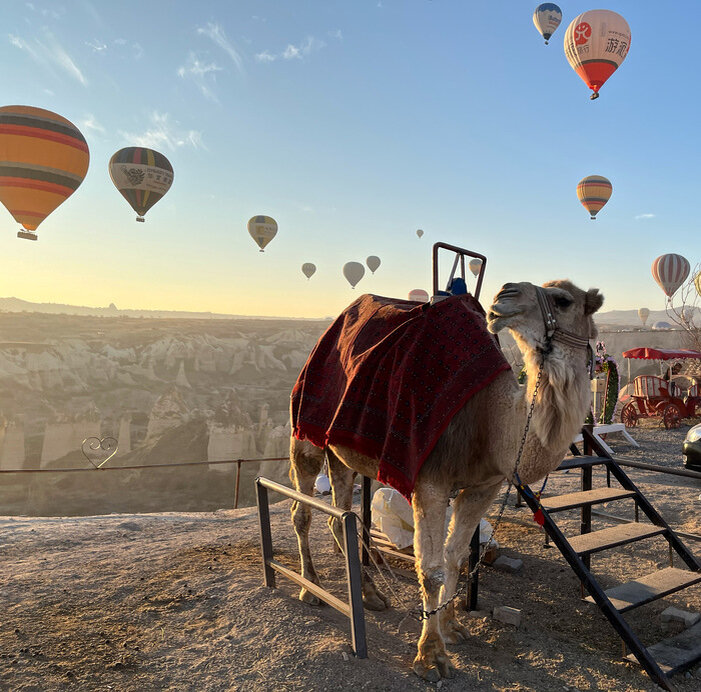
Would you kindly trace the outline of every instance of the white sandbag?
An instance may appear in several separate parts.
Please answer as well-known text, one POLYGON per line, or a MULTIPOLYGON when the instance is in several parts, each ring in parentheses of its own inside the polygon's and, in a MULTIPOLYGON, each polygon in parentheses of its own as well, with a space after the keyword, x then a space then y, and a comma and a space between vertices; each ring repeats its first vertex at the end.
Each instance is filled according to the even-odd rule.
POLYGON ((329 494, 331 492, 331 488, 329 479, 327 475, 321 472, 317 477, 315 481, 315 487, 318 492, 323 495, 329 494))
POLYGON ((386 487, 379 489, 374 493, 371 506, 373 524, 383 533, 396 548, 401 549, 413 545, 414 528, 413 523, 413 512, 410 504, 399 492, 391 488, 386 487))

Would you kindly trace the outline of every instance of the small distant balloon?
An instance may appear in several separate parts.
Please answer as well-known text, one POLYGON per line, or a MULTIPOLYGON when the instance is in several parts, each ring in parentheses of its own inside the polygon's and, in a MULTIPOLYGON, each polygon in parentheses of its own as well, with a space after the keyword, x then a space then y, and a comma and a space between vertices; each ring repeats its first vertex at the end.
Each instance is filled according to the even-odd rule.
POLYGON ((684 282, 690 273, 690 264, 686 258, 678 254, 670 253, 658 257, 652 264, 651 270, 654 279, 666 295, 671 298, 684 282))
POLYGON ((261 253, 264 249, 277 234, 278 226, 276 221, 272 217, 261 215, 252 217, 247 223, 248 232, 260 248, 261 253))
POLYGON ((590 98, 593 100, 599 97, 599 90, 622 63, 629 51, 631 39, 631 31, 625 19, 615 12, 608 10, 590 10, 579 15, 571 22, 566 31, 564 39, 564 51, 569 64, 592 91, 590 98))
POLYGON ((643 325, 645 325, 649 316, 650 312, 648 308, 640 308, 638 311, 638 315, 643 325))
POLYGON ((367 256, 366 263, 372 274, 374 274, 381 264, 380 258, 376 256, 367 256))
POLYGON ((577 195, 580 202, 589 212, 591 220, 595 220, 597 214, 609 200, 612 194, 612 184, 607 178, 597 175, 592 175, 584 178, 577 184, 577 195))
POLYGON ((174 176, 172 165, 164 155, 154 150, 143 147, 126 147, 116 152, 110 159, 108 168, 112 182, 133 209, 137 214, 136 221, 141 222, 145 221, 144 215, 168 192, 172 184, 174 176))
POLYGON ((429 294, 423 289, 412 289, 407 296, 409 300, 423 303, 427 303, 429 300, 429 294))
POLYGON ((474 258, 468 264, 469 268, 475 277, 479 276, 483 262, 480 258, 474 258))
POLYGON ((316 271, 316 265, 312 263, 304 263, 301 268, 304 275, 309 279, 311 278, 316 271))
POLYGON ((416 235, 420 238, 423 236, 424 232, 422 229, 418 229, 416 232, 416 235))
POLYGON ((352 287, 353 289, 363 277, 365 273, 365 267, 359 262, 352 261, 346 263, 343 267, 343 274, 352 287))
POLYGON ((561 23, 562 17, 562 11, 555 3, 541 3, 535 10, 533 16, 533 22, 536 28, 541 34, 545 40, 545 44, 548 45, 549 39, 561 23))

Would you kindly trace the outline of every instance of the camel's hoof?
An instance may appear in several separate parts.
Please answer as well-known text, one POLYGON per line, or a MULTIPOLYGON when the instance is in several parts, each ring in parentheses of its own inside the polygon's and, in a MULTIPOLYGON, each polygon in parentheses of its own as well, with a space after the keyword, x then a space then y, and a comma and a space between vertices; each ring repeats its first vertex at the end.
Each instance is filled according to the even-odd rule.
POLYGON ((365 608, 372 611, 382 611, 386 609, 390 606, 390 601, 380 591, 371 591, 363 593, 363 603, 365 608))
POLYGON ((321 602, 319 598, 310 592, 303 588, 302 588, 299 595, 299 600, 313 606, 318 606, 321 602))
POLYGON ((470 636, 469 630, 455 619, 451 619, 441 624, 441 631, 444 641, 450 644, 457 644, 468 640, 470 636))
POLYGON ((427 666, 420 656, 415 659, 412 667, 415 674, 426 681, 435 683, 441 680, 442 678, 451 679, 455 677, 455 669, 448 659, 446 655, 436 655, 434 663, 436 664, 427 666))

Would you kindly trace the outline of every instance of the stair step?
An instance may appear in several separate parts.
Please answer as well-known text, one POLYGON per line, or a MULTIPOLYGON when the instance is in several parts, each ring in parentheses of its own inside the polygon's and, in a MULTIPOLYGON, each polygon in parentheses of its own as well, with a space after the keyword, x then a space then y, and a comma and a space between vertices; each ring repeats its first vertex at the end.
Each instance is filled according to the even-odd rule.
MULTIPOLYGON (((605 592, 615 608, 621 613, 671 594, 694 584, 701 583, 701 572, 693 572, 672 567, 668 567, 635 580, 617 586, 607 590, 605 592)), ((591 596, 586 596, 585 601, 595 602, 591 596)))
POLYGON ((556 470, 560 471, 591 466, 601 465, 611 461, 610 459, 605 457, 583 456, 566 458, 560 464, 556 470))
POLYGON ((592 490, 575 492, 551 497, 541 498, 541 502, 544 508, 549 512, 557 512, 584 506, 603 503, 624 498, 635 497, 637 492, 618 488, 601 487, 592 490))
MULTIPOLYGON (((658 664, 660 668, 665 674, 670 676, 682 672, 701 660, 701 621, 690 628, 675 636, 664 640, 647 648, 648 651, 658 664)), ((630 661, 638 662, 632 653, 625 657, 630 661)))
POLYGON ((627 524, 611 527, 597 531, 568 538, 569 543, 578 554, 593 553, 664 533, 666 529, 651 524, 631 522, 627 524))

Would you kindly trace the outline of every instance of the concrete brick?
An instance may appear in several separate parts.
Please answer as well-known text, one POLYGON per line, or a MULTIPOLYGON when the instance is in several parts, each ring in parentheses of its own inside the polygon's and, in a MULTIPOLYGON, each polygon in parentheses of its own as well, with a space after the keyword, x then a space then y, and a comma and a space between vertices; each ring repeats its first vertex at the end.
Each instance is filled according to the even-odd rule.
POLYGON ((503 556, 499 556, 492 564, 493 567, 501 571, 512 573, 517 573, 523 568, 523 561, 519 559, 514 559, 503 556))
POLYGON ((679 623, 685 627, 683 628, 689 628, 701 620, 701 614, 682 610, 673 607, 669 607, 660 614, 661 622, 666 624, 679 623))
POLYGON ((521 620, 521 610, 507 606, 498 606, 493 609, 493 615, 494 619, 507 624, 513 625, 517 627, 520 626, 521 620))

